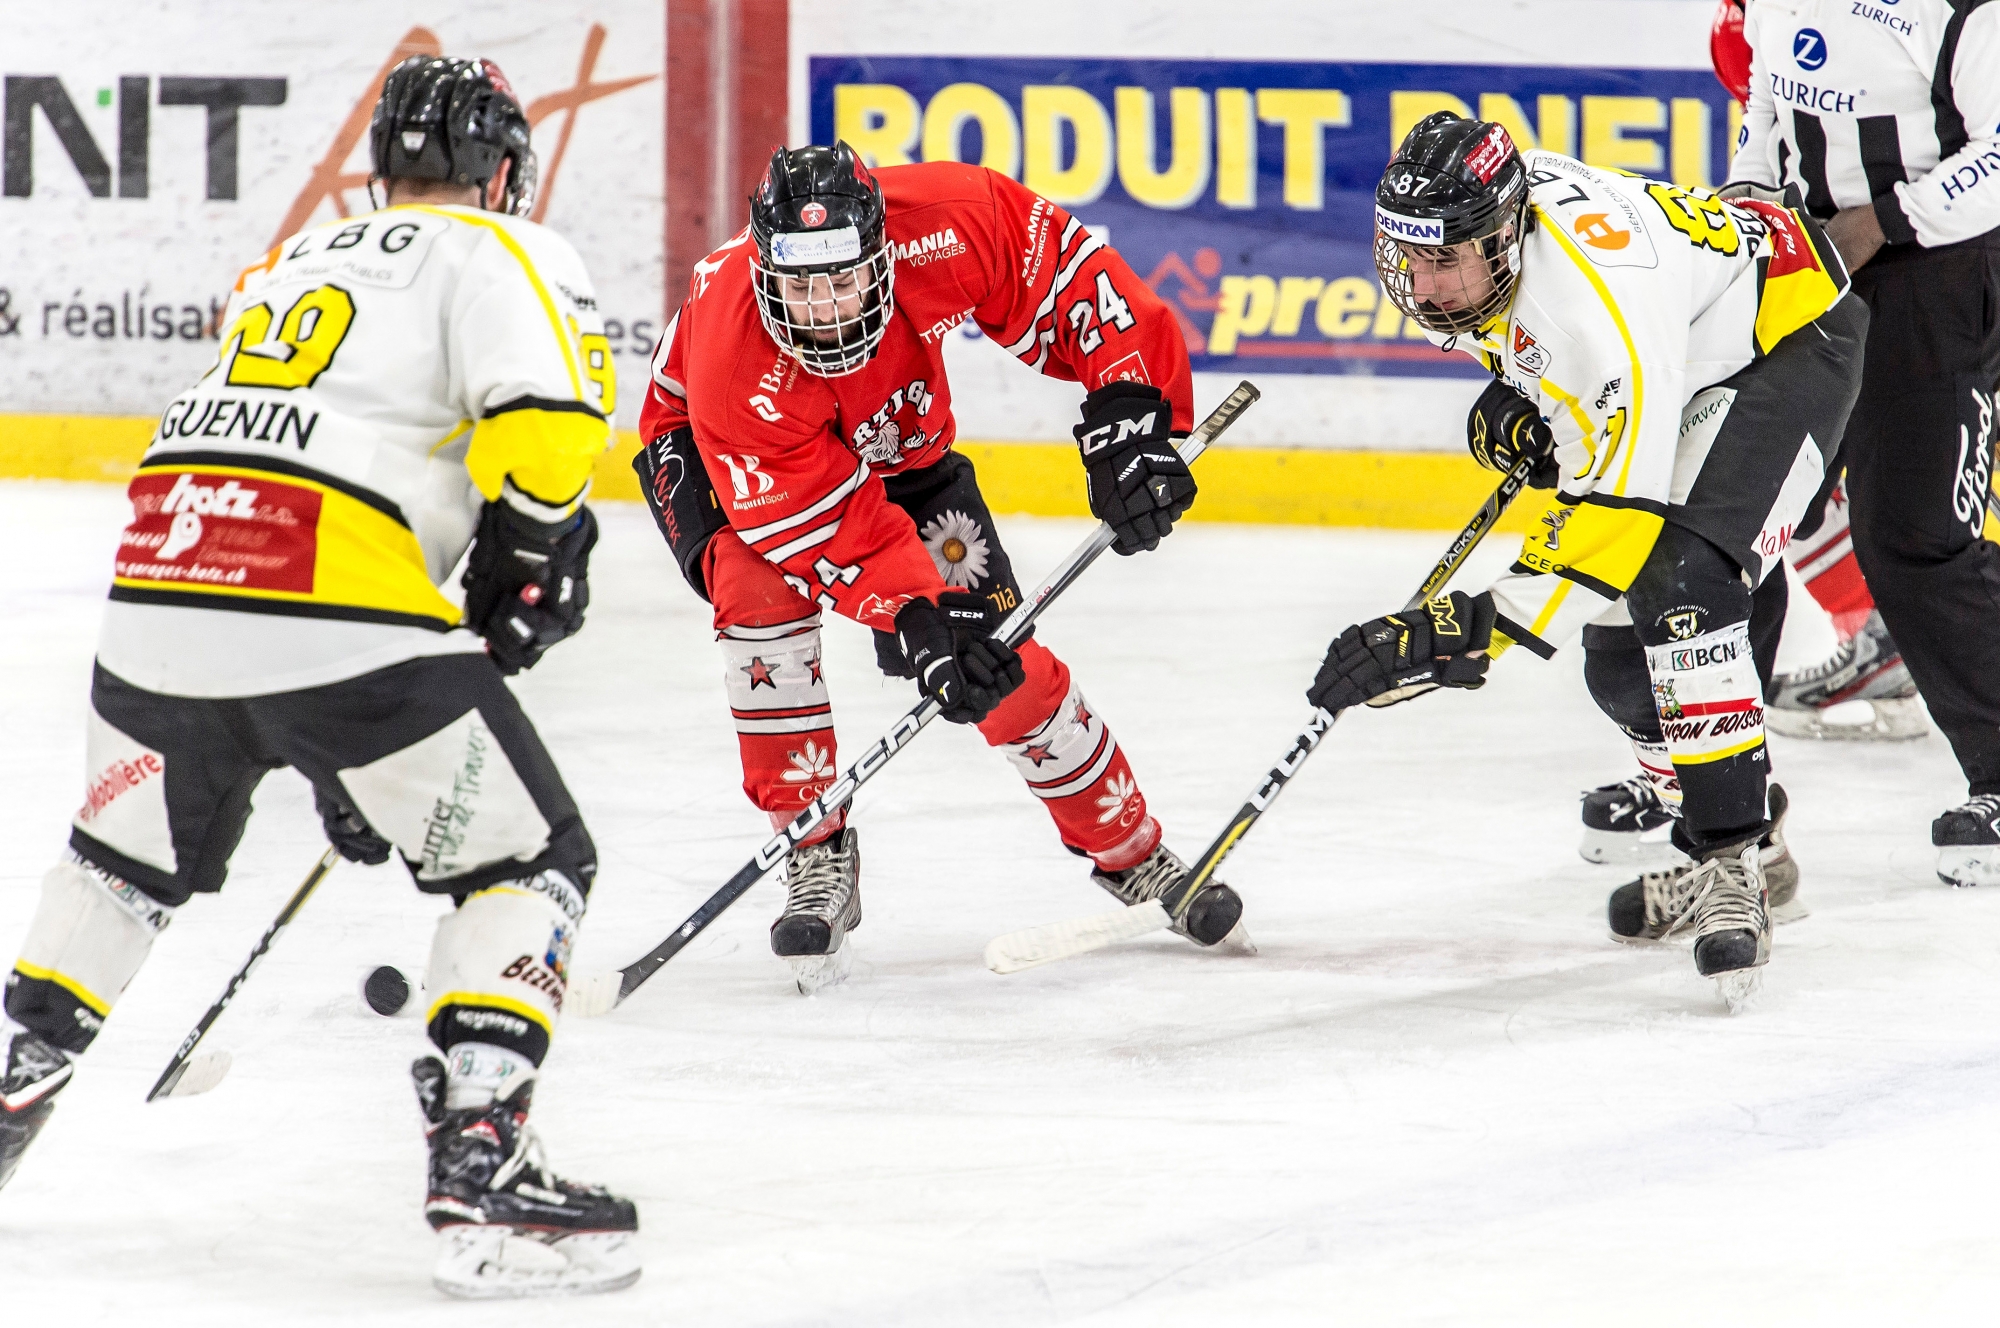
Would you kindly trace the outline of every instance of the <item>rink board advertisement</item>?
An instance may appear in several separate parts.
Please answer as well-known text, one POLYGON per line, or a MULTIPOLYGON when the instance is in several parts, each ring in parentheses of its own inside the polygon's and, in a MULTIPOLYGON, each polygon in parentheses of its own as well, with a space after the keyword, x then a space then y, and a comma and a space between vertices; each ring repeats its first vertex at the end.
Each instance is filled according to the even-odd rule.
MULTIPOLYGON (((559 229, 580 251, 591 274, 622 375, 637 379, 661 325, 663 23, 658 0, 539 4, 530 10, 358 0, 333 8, 286 9, 240 0, 203 5, 198 21, 146 20, 101 2, 24 8, 10 15, 4 55, 4 179, 0 218, 9 240, 0 257, 0 410, 150 416, 214 362, 219 311, 237 274, 284 236, 316 222, 369 211, 367 122, 382 74, 412 52, 486 56, 500 65, 529 113, 542 176, 536 217, 559 229)), ((620 417, 637 410, 638 393, 626 393, 620 417)))
POLYGON ((809 60, 809 116, 814 141, 845 138, 875 164, 948 158, 982 163, 1023 181, 1105 234, 1176 313, 1197 371, 1412 376, 1479 374, 1469 357, 1439 353, 1381 294, 1372 259, 1373 192, 1393 148, 1411 124, 1437 109, 1499 120, 1523 150, 1541 147, 1687 185, 1721 184, 1735 127, 1734 105, 1707 70, 1216 60, 843 55, 809 60))

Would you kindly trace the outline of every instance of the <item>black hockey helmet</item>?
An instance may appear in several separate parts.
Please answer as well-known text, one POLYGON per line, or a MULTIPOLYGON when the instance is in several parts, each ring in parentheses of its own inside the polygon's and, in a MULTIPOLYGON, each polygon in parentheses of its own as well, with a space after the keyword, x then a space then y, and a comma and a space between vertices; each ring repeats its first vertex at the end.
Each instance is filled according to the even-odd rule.
POLYGON ((874 355, 893 313, 894 248, 885 239, 885 202, 881 187, 848 143, 777 150, 750 201, 750 230, 756 245, 753 287, 764 326, 777 344, 816 377, 838 377, 858 370, 874 355))
POLYGON ((1375 260, 1385 289, 1400 310, 1431 331, 1453 335, 1475 331, 1510 303, 1518 280, 1528 192, 1525 165, 1503 126, 1438 111, 1417 124, 1404 139, 1376 190, 1375 260), (1442 305, 1416 293, 1410 267, 1413 258, 1423 269, 1434 294, 1461 283, 1469 298, 1442 305), (1477 258, 1443 252, 1468 243, 1477 243, 1477 258))
POLYGON ((374 109, 369 138, 373 172, 377 178, 435 180, 484 188, 505 160, 511 162, 502 210, 524 217, 534 202, 537 168, 527 116, 500 68, 490 60, 413 56, 398 64, 388 75, 374 109))

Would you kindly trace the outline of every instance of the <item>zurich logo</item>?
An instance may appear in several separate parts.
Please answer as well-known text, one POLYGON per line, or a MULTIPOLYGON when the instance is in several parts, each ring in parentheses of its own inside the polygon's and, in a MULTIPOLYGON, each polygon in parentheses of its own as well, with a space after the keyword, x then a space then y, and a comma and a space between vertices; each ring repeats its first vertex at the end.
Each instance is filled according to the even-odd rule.
POLYGON ((1828 55, 1827 43, 1819 31, 1811 28, 1802 28, 1796 34, 1793 46, 1793 58, 1800 68, 1811 71, 1820 69, 1826 62, 1828 55))

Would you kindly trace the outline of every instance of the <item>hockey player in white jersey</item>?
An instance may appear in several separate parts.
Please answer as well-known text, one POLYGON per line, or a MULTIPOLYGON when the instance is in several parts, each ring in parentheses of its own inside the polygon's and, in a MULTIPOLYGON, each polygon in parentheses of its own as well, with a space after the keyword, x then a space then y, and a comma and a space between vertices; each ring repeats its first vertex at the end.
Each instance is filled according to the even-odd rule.
POLYGON ((92 682, 85 797, 7 981, 0 1051, 0 1185, 8 1179, 156 937, 194 895, 220 890, 263 774, 290 765, 311 780, 331 840, 348 858, 379 863, 398 850, 417 887, 457 904, 437 927, 428 967, 427 1032, 438 1051, 412 1066, 430 1150, 427 1219, 443 1236, 434 1279, 447 1292, 478 1297, 612 1289, 636 1279, 631 1202, 551 1174, 527 1123, 530 1095, 561 1010, 568 958, 596 871, 594 847, 548 753, 502 680, 581 627, 595 523, 583 500, 616 397, 612 365, 585 267, 564 239, 524 219, 535 176, 526 117, 498 68, 486 61, 412 57, 389 74, 371 126, 371 151, 389 206, 290 236, 242 274, 228 303, 217 363, 168 406, 129 490, 133 516, 121 539, 92 682), (468 551, 463 614, 439 589, 468 551))
POLYGON ((1692 933, 1697 968, 1737 1004, 1770 954, 1772 906, 1796 893, 1797 875, 1781 836, 1782 791, 1768 785, 1761 702, 1783 614, 1782 550, 1819 486, 1857 391, 1866 316, 1832 247, 1809 219, 1771 203, 1724 204, 1706 192, 1595 169, 1553 152, 1518 153, 1501 126, 1438 113, 1411 130, 1378 186, 1376 261, 1387 292, 1438 342, 1474 355, 1496 375, 1468 419, 1470 448, 1483 464, 1504 472, 1526 456, 1540 460, 1533 483, 1556 490, 1511 569, 1482 593, 1450 592, 1413 613, 1386 615, 1337 637, 1308 696, 1326 709, 1394 703, 1440 686, 1480 687, 1491 659, 1511 649, 1546 657, 1582 634, 1589 688, 1682 814, 1672 833, 1690 863, 1619 887, 1608 902, 1613 935, 1629 942, 1692 933))

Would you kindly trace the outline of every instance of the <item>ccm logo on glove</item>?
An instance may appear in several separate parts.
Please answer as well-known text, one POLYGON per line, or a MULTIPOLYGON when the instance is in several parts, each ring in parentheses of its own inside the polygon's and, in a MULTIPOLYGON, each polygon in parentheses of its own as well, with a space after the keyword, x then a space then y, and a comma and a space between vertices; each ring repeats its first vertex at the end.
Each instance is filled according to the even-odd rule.
POLYGON ((1171 443, 1171 411, 1158 387, 1119 381, 1094 390, 1083 403, 1083 423, 1074 430, 1087 473, 1088 496, 1092 513, 1113 528, 1115 549, 1121 556, 1155 548, 1195 499, 1196 485, 1186 464, 1171 443))

